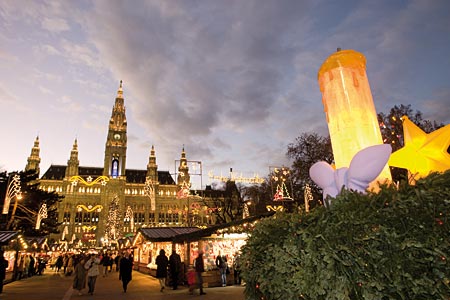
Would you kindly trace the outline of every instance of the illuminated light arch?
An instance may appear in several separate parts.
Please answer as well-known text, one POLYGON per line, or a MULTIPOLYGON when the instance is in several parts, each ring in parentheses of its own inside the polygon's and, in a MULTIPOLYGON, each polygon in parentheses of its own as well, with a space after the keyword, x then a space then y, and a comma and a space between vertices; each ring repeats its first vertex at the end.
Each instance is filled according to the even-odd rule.
POLYGON ((92 212, 96 210, 100 212, 103 208, 103 206, 102 205, 98 205, 94 206, 88 205, 87 207, 83 204, 79 204, 81 205, 77 205, 77 210, 79 211, 84 210, 88 212, 92 212))
POLYGON ((99 183, 104 186, 106 185, 109 180, 110 179, 106 176, 99 176, 94 180, 93 181, 91 176, 87 177, 87 181, 86 181, 81 177, 77 175, 78 176, 73 176, 68 180, 73 183, 71 184, 75 186, 79 183, 77 182, 79 182, 87 186, 92 186, 99 183))

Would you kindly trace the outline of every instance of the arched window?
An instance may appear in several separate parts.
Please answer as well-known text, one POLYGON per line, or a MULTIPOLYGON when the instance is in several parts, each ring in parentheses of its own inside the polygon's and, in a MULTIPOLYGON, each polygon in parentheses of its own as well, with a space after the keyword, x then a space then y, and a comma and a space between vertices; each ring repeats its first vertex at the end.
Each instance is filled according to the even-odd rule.
POLYGON ((111 175, 113 178, 117 178, 118 177, 119 169, 119 163, 117 159, 113 159, 112 164, 111 175))

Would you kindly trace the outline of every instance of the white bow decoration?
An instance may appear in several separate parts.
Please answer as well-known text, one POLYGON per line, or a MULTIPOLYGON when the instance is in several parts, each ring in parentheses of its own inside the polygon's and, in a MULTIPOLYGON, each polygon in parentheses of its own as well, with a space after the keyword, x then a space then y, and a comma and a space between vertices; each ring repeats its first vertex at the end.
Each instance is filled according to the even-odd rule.
POLYGON ((334 170, 331 165, 324 161, 318 162, 311 166, 309 173, 311 178, 319 187, 323 189, 323 195, 324 201, 328 195, 335 198, 339 193, 343 187, 350 190, 353 190, 364 193, 370 184, 381 172, 388 161, 392 150, 391 146, 387 144, 381 144, 368 147, 357 152, 351 161, 349 167, 344 167, 334 170))

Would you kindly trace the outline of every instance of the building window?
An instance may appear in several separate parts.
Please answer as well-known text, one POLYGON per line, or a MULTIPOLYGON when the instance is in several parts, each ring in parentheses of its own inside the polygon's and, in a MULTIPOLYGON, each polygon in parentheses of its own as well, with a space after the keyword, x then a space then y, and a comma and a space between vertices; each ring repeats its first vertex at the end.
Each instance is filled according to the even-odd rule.
POLYGON ((111 176, 114 178, 117 178, 118 177, 119 169, 118 171, 119 167, 119 163, 117 159, 113 159, 112 164, 111 176))
POLYGON ((150 212, 149 215, 149 219, 148 223, 151 224, 155 224, 155 214, 154 212, 150 212))
POLYGON ((77 212, 75 216, 75 223, 81 224, 82 222, 83 213, 81 212, 77 212))
POLYGON ((63 224, 69 224, 70 222, 70 212, 66 212, 68 211, 64 212, 63 219, 63 224))

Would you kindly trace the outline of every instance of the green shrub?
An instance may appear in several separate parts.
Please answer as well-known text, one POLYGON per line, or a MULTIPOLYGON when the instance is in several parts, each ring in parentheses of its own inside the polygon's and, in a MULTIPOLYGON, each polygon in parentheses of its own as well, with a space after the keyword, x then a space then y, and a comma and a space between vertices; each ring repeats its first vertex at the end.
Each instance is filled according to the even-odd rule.
POLYGON ((450 242, 450 170, 442 174, 433 174, 419 181, 413 186, 403 183, 397 188, 383 185, 379 193, 366 195, 345 191, 335 199, 330 210, 320 206, 308 214, 302 213, 278 213, 259 222, 249 238, 242 255, 244 264, 242 274, 246 284, 245 294, 247 300, 266 299, 312 299, 316 300, 375 299, 450 299, 449 275, 450 242))

